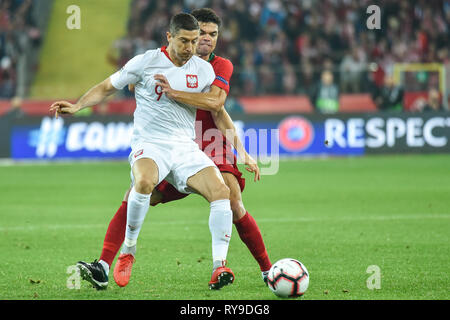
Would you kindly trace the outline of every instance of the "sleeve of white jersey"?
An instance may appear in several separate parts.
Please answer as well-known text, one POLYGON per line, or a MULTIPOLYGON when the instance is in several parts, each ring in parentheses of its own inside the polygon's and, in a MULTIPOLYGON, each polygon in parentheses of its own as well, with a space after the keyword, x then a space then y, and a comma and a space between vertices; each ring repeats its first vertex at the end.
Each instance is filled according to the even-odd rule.
POLYGON ((130 84, 136 84, 140 80, 142 67, 143 54, 141 54, 136 56, 131 59, 118 71, 112 75, 110 77, 111 84, 117 89, 120 90, 126 86, 130 84))

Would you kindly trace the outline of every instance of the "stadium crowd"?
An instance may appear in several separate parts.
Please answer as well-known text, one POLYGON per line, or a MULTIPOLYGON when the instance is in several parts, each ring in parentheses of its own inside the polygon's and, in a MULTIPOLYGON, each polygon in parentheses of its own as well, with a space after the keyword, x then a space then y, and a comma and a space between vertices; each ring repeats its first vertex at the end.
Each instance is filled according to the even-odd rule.
MULTIPOLYGON (((450 70, 449 40, 450 36, 450 0, 380 0, 375 2, 381 9, 381 29, 369 30, 365 24, 368 18, 367 7, 372 4, 372 0, 172 0, 165 1, 150 0, 131 0, 126 35, 116 41, 108 55, 108 60, 118 68, 135 55, 166 44, 165 34, 171 14, 182 11, 189 12, 194 8, 209 7, 215 10, 223 20, 216 53, 233 61, 234 69, 230 102, 234 97, 245 96, 292 94, 307 94, 316 108, 327 113, 337 111, 339 95, 347 93, 370 93, 379 110, 396 110, 402 108, 403 88, 393 85, 392 74, 394 62, 436 62, 446 64, 450 70)), ((42 34, 33 20, 32 8, 36 3, 31 0, 0 0, 0 98, 25 97, 27 85, 24 79, 30 68, 26 61, 26 54, 31 46, 39 46, 42 34)), ((437 90, 435 82, 424 90, 437 90)), ((123 94, 132 96, 130 91, 123 94)))
MULTIPOLYGON (((372 0, 266 0, 186 0, 182 1, 132 0, 127 35, 116 42, 115 47, 120 53, 116 59, 110 59, 120 67, 134 55, 161 46, 166 42, 165 34, 170 16, 179 11, 188 11, 200 7, 211 7, 222 17, 223 23, 216 52, 232 61, 235 67, 232 83, 233 96, 271 94, 307 94, 315 101, 320 100, 331 112, 334 107, 328 100, 337 98, 340 93, 371 93, 379 104, 385 101, 383 94, 390 93, 389 81, 394 62, 431 62, 450 63, 449 47, 450 1, 444 0, 429 1, 423 0, 388 0, 376 1, 381 8, 381 30, 370 30, 365 26, 369 15, 366 11, 372 0)), ((381 109, 389 108, 389 104, 377 105, 381 109)))
POLYGON ((40 45, 41 33, 33 18, 32 12, 33 0, 0 0, 0 98, 9 98, 16 96, 25 97, 26 91, 29 71, 30 73, 29 59, 30 47, 40 45))

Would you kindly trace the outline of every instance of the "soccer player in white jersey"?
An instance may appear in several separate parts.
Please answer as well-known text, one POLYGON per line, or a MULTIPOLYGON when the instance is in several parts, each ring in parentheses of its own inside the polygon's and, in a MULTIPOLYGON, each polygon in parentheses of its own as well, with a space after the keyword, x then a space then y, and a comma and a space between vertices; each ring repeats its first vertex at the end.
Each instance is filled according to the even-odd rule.
MULTIPOLYGON (((50 111, 60 114, 73 114, 84 108, 93 106, 101 102, 108 96, 130 84, 135 85, 136 109, 134 113, 134 127, 131 144, 132 150, 129 157, 133 187, 128 197, 127 224, 123 252, 135 253, 137 240, 149 206, 151 193, 156 185, 165 179, 177 188, 180 192, 201 194, 210 204, 209 226, 212 238, 213 271, 211 281, 215 283, 214 289, 218 289, 234 281, 234 275, 231 269, 225 266, 232 228, 232 212, 230 207, 229 190, 215 164, 199 148, 195 141, 195 124, 196 107, 182 104, 167 98, 154 78, 156 74, 164 75, 174 89, 189 92, 206 92, 216 77, 210 63, 194 55, 199 32, 199 26, 197 21, 191 14, 182 13, 172 16, 167 34, 168 46, 146 52, 131 59, 122 69, 91 89, 75 104, 64 101, 59 101, 52 104, 50 111)), ((205 110, 217 112, 222 106, 217 110, 207 107, 201 107, 205 110)))

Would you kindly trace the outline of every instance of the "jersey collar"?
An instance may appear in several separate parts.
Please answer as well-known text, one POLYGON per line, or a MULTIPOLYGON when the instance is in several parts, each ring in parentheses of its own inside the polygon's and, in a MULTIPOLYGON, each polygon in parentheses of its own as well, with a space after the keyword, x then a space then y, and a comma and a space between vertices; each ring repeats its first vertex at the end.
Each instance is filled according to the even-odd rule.
POLYGON ((162 46, 161 49, 161 53, 162 51, 173 64, 173 61, 170 57, 168 52, 167 51, 167 46, 162 46))
POLYGON ((213 51, 210 55, 209 60, 208 58, 208 62, 211 62, 215 57, 215 55, 213 51))

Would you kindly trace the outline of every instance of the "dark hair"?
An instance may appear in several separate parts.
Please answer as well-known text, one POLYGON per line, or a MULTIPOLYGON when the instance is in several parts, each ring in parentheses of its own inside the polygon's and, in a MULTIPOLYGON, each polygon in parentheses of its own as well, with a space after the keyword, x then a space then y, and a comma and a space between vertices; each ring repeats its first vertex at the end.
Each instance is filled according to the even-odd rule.
POLYGON ((220 18, 212 9, 208 8, 202 8, 200 9, 196 9, 191 12, 192 15, 200 22, 205 23, 209 23, 211 22, 217 24, 220 29, 221 23, 222 23, 220 18))
POLYGON ((186 13, 180 13, 175 15, 171 17, 169 28, 169 32, 173 35, 177 34, 180 29, 189 30, 187 31, 198 30, 199 26, 198 22, 195 17, 190 14, 186 13))

